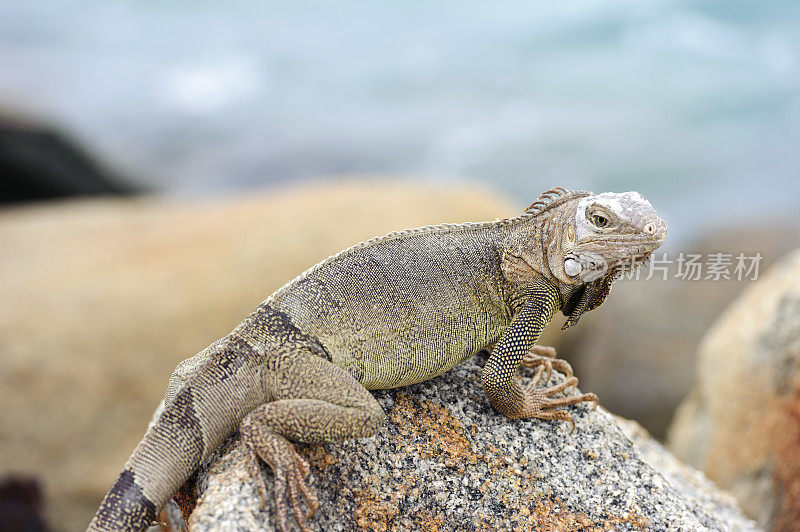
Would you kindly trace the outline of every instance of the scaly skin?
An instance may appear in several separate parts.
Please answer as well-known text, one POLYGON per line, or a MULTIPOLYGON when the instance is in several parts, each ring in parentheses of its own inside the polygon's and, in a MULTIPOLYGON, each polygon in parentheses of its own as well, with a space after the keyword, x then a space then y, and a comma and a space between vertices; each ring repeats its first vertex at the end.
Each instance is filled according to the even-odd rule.
POLYGON ((392 388, 430 380, 484 349, 492 350, 480 379, 491 404, 507 417, 573 421, 568 412, 556 408, 585 401, 598 402, 593 394, 557 399, 551 396, 577 383, 570 367, 549 348, 533 345, 558 309, 568 316, 564 329, 576 323, 581 314, 599 306, 608 295, 612 283, 625 267, 640 265, 666 238, 666 225, 639 193, 596 195, 557 188, 546 192, 522 216, 493 222, 433 226, 395 233, 358 244, 316 265, 274 293, 227 336, 179 365, 172 377, 162 413, 132 455, 89 526, 89 530, 141 530, 148 526, 162 507, 210 453, 237 427, 251 454, 251 472, 263 501, 268 490, 259 472, 259 458, 273 468, 277 527, 288 531, 288 511, 304 531, 318 504, 314 491, 307 485, 308 465, 297 452, 292 442, 319 443, 374 435, 385 415, 368 390, 392 388), (568 375, 566 381, 548 388, 537 387, 545 370, 548 378, 554 367, 568 375), (517 374, 520 366, 537 368, 532 381, 523 387, 517 374), (310 511, 304 516, 303 499, 310 511))

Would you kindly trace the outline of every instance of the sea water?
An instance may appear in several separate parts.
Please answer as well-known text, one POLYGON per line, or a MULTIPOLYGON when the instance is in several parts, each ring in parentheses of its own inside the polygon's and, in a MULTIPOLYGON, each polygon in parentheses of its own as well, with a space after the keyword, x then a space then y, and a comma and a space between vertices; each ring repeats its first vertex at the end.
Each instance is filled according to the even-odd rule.
POLYGON ((269 2, 250 0, 207 2, 0 0, 0 106, 31 111, 54 120, 127 174, 170 193, 225 193, 273 183, 347 174, 409 176, 434 182, 468 180, 491 184, 525 207, 542 190, 557 185, 601 191, 639 189, 664 211, 674 235, 695 233, 698 227, 766 214, 800 213, 800 3, 793 0, 646 1, 638 0, 459 2, 269 2))

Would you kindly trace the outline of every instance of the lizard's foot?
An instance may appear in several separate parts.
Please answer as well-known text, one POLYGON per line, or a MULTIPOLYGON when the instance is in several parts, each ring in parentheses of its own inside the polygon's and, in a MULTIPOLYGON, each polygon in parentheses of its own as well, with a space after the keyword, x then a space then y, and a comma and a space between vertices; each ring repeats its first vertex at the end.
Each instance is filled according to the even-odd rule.
POLYGON ((291 509, 300 529, 306 532, 311 532, 307 522, 315 513, 319 505, 317 497, 313 489, 309 487, 305 480, 310 472, 309 464, 286 438, 266 431, 250 430, 242 424, 242 434, 249 452, 249 469, 257 484, 262 510, 267 499, 267 489, 259 467, 259 457, 271 466, 274 474, 275 508, 277 527, 283 532, 289 531, 287 519, 287 505, 291 509), (309 509, 308 515, 304 517, 301 507, 301 496, 304 498, 309 509))
POLYGON ((556 408, 589 401, 593 403, 592 410, 598 405, 598 397, 592 393, 587 393, 576 396, 566 397, 555 399, 551 396, 568 388, 577 385, 578 381, 577 377, 571 376, 559 384, 545 388, 536 388, 545 369, 543 365, 538 367, 530 383, 523 387, 524 399, 525 403, 519 418, 534 418, 548 420, 560 420, 569 422, 571 426, 571 431, 575 429, 571 414, 562 410, 555 410, 556 408))
MULTIPOLYGON (((535 345, 529 353, 525 354, 521 363, 522 366, 528 368, 542 368, 547 372, 547 376, 543 382, 547 382, 551 378, 553 368, 565 374, 569 378, 573 378, 573 370, 570 364, 564 360, 556 358, 556 350, 552 347, 535 345)), ((537 374, 541 377, 541 375, 537 370, 537 374)))

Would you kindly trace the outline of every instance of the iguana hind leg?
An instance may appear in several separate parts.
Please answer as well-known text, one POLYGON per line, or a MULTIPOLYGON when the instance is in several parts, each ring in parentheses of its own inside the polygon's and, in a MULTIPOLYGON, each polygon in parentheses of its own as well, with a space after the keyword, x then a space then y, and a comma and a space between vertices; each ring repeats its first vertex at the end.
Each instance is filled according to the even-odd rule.
POLYGON ((280 531, 288 530, 287 509, 291 509, 295 519, 302 530, 309 530, 306 519, 314 513, 318 505, 316 496, 305 480, 309 473, 308 464, 297 452, 292 442, 318 443, 370 436, 376 433, 384 418, 384 413, 374 397, 353 377, 342 369, 308 351, 296 349, 279 354, 275 375, 271 380, 275 400, 264 404, 249 413, 242 421, 240 431, 251 455, 251 470, 257 483, 263 506, 267 493, 264 481, 260 474, 257 455, 272 468, 274 475, 276 523, 280 531), (310 513, 305 517, 301 508, 303 498, 307 503, 310 513))

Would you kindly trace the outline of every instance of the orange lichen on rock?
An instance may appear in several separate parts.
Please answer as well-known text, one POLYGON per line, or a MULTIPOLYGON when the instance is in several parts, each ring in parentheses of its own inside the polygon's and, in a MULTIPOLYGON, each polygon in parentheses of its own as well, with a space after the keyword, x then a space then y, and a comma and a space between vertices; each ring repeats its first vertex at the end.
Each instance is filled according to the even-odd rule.
POLYGON ((196 476, 192 475, 179 489, 174 495, 173 499, 180 509, 185 523, 189 523, 189 519, 197 504, 197 499, 196 476))
MULTIPOLYGON (((623 517, 610 515, 600 522, 591 518, 582 512, 572 512, 557 498, 543 494, 536 488, 540 484, 534 475, 523 472, 520 468, 521 464, 516 464, 502 456, 480 456, 489 465, 490 477, 481 487, 479 491, 486 493, 494 491, 493 497, 511 511, 511 530, 518 531, 536 530, 541 531, 579 530, 593 531, 614 530, 620 524, 630 524, 635 530, 645 530, 646 521, 634 511, 623 517), (502 478, 505 482, 506 488, 500 493, 493 489, 493 483, 502 478)), ((482 514, 480 523, 483 527, 496 528, 500 526, 495 516, 482 514)), ((490 445, 492 452, 497 449, 490 445)))
POLYGON ((406 451, 421 458, 440 457, 445 453, 443 463, 449 467, 456 467, 465 462, 475 463, 477 459, 470 442, 466 437, 462 426, 447 408, 436 404, 428 400, 416 400, 402 393, 397 393, 394 406, 388 418, 396 425, 406 451))
POLYGON ((362 529, 383 532, 397 529, 391 521, 400 511, 400 502, 406 495, 410 487, 416 483, 416 477, 411 476, 402 482, 391 482, 392 490, 381 489, 377 486, 372 486, 354 492, 358 505, 355 514, 355 521, 362 529))
POLYGON ((786 397, 782 402, 782 407, 779 411, 783 414, 783 422, 775 432, 775 468, 773 473, 774 485, 780 498, 779 507, 771 528, 773 532, 786 532, 796 530, 800 519, 800 382, 793 382, 794 393, 786 397))
MULTIPOLYGON (((532 530, 540 532, 557 532, 567 530, 579 530, 589 532, 596 532, 617 530, 620 524, 628 524, 637 530, 644 530, 647 522, 640 516, 634 512, 625 517, 610 516, 603 522, 597 522, 581 512, 576 513, 568 511, 557 499, 540 498, 531 505, 519 508, 518 517, 509 529, 515 532, 526 532, 532 530)), ((481 524, 491 529, 497 527, 491 517, 482 516, 481 524)))
POLYGON ((318 470, 323 470, 336 463, 336 458, 326 451, 324 445, 320 444, 316 445, 311 445, 298 449, 301 455, 308 461, 310 466, 318 470))

